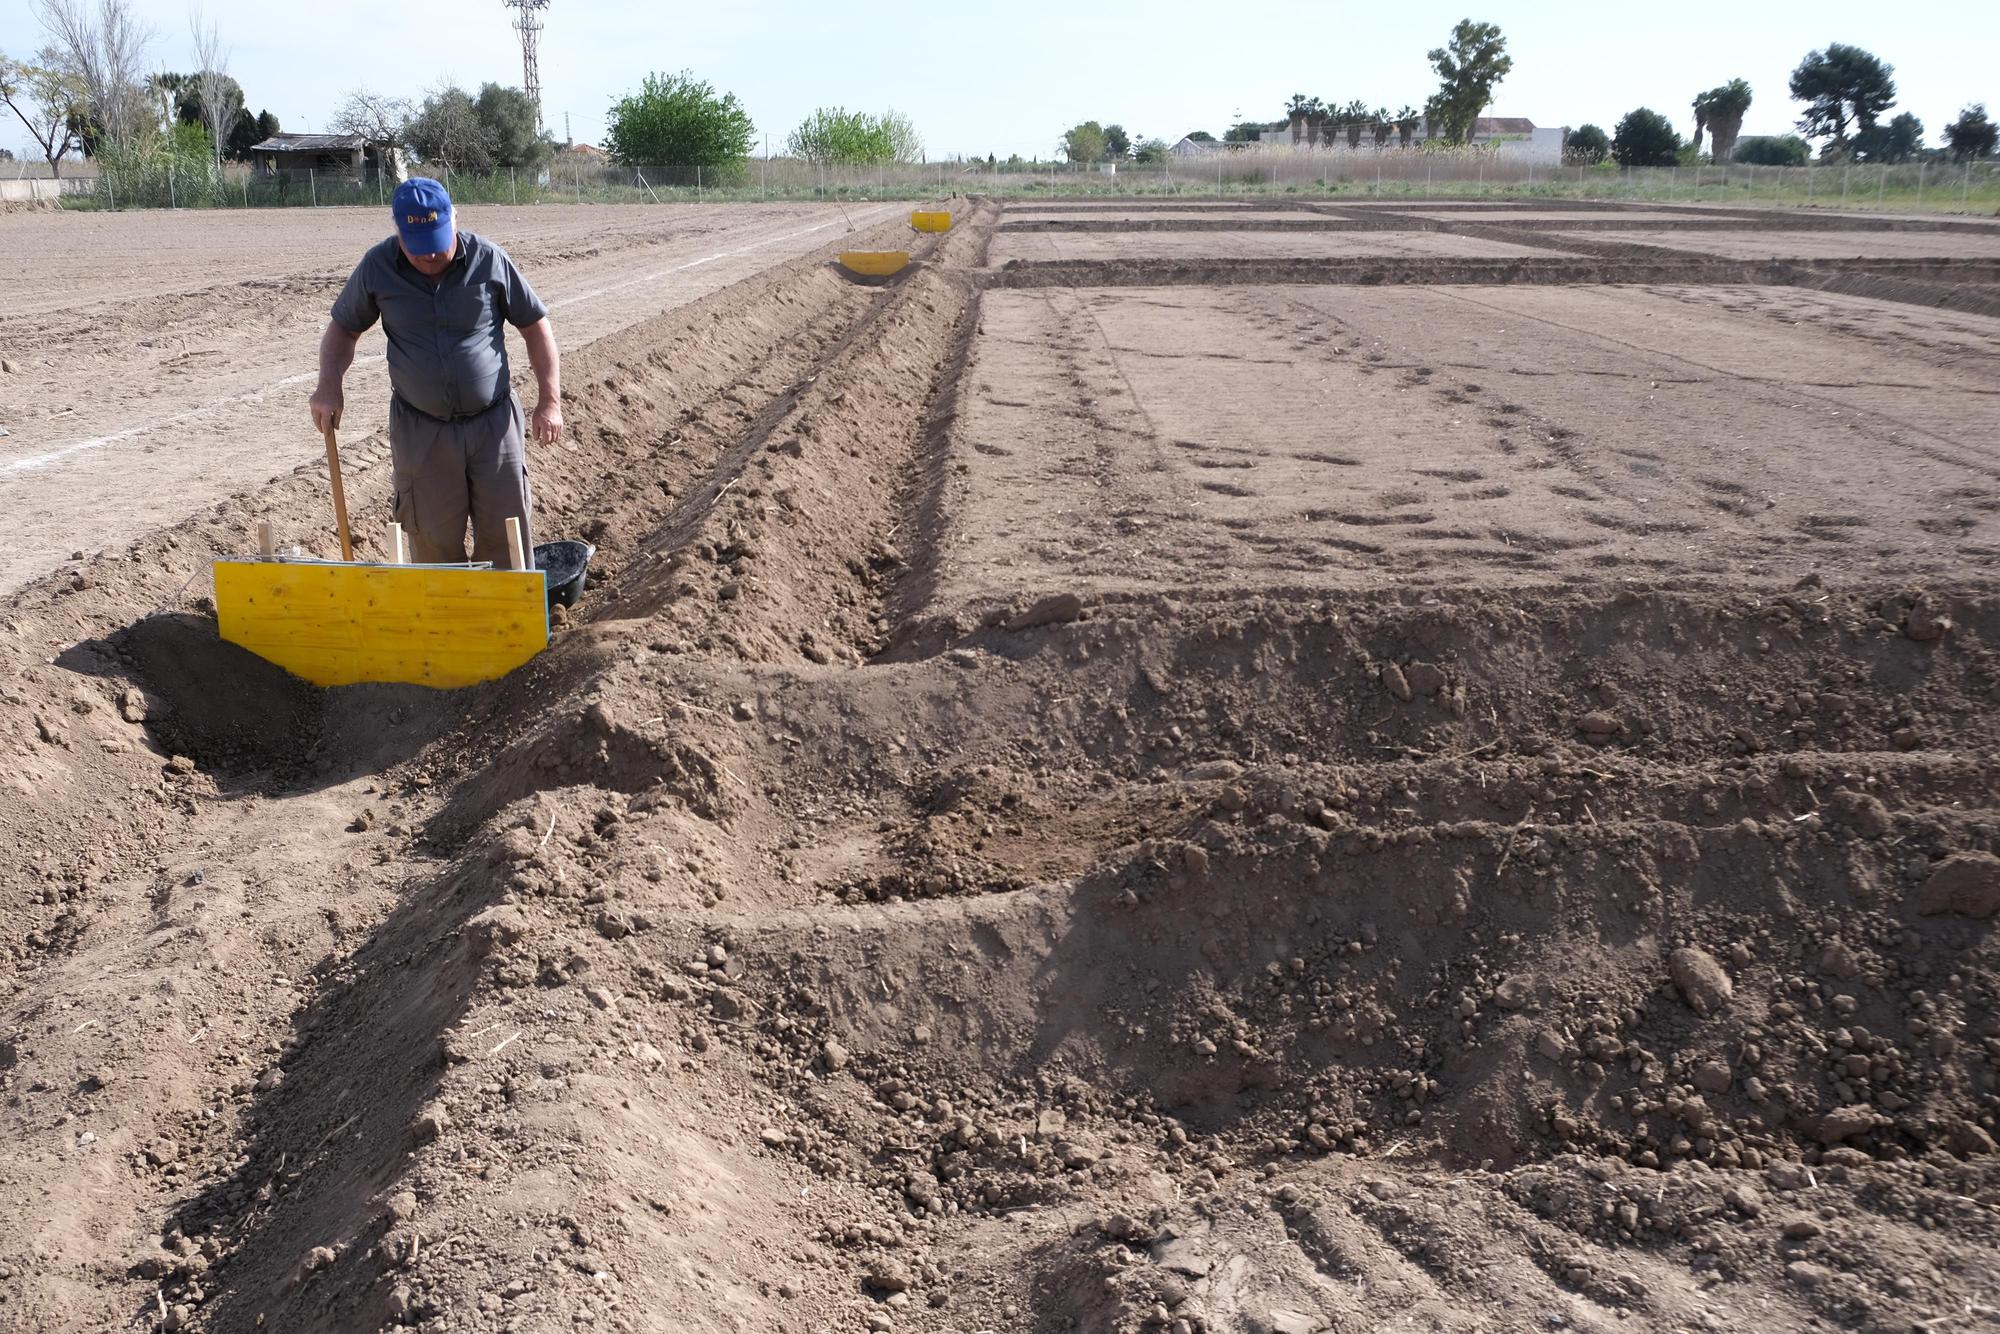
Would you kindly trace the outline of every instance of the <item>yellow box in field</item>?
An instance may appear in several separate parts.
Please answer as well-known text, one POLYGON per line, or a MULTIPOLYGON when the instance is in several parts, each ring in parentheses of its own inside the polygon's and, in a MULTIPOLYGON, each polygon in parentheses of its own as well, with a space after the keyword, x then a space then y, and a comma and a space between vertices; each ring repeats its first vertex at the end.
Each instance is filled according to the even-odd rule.
POLYGON ((909 253, 896 251, 874 252, 851 251, 839 253, 839 263, 850 271, 863 276, 888 276, 899 272, 908 265, 910 258, 909 253))
POLYGON ((919 232, 934 233, 948 232, 952 225, 952 215, 945 211, 914 211, 910 220, 912 227, 919 232))
POLYGON ((441 566, 295 561, 216 560, 213 567, 220 636, 318 686, 330 686, 392 681, 451 689, 501 677, 535 657, 548 643, 546 583, 543 573, 441 566))

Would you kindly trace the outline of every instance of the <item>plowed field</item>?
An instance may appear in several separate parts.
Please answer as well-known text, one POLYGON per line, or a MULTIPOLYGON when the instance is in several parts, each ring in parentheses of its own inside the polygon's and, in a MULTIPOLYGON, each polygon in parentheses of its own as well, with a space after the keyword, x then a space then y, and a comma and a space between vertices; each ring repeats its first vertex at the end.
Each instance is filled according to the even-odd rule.
MULTIPOLYGON (((324 468, 187 496, 17 591, 0 623, 4 998, 0 1003, 0 1326, 26 1330, 853 1331, 1203 1334, 1382 1330, 1973 1330, 2000 1321, 2000 268, 1992 223, 1917 229, 1819 213, 1173 201, 1157 206, 958 202, 946 237, 860 216, 678 305, 571 342, 568 447, 539 466, 540 531, 596 541, 590 586, 544 655, 503 681, 449 695, 387 685, 318 691, 217 640, 204 570, 263 521, 328 554, 324 468), (843 278, 832 250, 897 246, 918 262, 883 285, 843 278)), ((384 443, 357 433, 347 483, 368 558, 389 508, 384 443)), ((271 392, 270 411, 303 421, 304 385, 271 392)), ((176 428, 196 460, 209 425, 176 428)))

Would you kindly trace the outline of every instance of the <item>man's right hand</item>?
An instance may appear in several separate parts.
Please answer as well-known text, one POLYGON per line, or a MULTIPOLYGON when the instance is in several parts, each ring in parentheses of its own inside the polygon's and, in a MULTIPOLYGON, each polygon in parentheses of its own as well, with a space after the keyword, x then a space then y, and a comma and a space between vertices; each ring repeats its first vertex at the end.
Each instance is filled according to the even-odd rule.
POLYGON ((344 403, 344 395, 338 386, 330 389, 323 387, 317 388, 310 397, 309 402, 312 419, 316 428, 323 433, 338 427, 344 403))

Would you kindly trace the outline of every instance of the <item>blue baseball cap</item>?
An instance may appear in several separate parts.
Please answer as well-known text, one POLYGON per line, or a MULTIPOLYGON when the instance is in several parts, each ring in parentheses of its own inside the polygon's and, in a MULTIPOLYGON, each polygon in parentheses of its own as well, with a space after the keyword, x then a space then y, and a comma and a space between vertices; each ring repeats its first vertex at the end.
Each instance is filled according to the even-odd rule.
POLYGON ((414 177, 404 181, 395 190, 392 202, 395 225, 405 248, 414 255, 444 254, 455 248, 452 202, 443 185, 432 178, 414 177))

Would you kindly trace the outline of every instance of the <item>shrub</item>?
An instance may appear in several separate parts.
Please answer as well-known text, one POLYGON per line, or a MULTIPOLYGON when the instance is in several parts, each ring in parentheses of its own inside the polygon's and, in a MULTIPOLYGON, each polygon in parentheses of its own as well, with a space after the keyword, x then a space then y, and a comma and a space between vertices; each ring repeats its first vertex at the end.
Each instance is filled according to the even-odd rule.
POLYGON ((625 165, 654 164, 700 167, 715 167, 742 162, 750 153, 755 125, 732 94, 718 94, 711 84, 696 79, 689 70, 676 75, 648 74, 639 92, 615 102, 609 116, 604 145, 615 159, 625 165))
POLYGON ((1754 136, 1738 141, 1732 161, 1752 165, 1785 166, 1804 166, 1808 161, 1810 149, 1806 141, 1795 135, 1780 136, 1754 136))
POLYGON ((1564 160, 1572 165, 1595 165, 1605 160, 1610 152, 1610 140, 1601 128, 1593 124, 1585 124, 1570 132, 1565 139, 1564 150, 1564 160))
POLYGON ((1611 156, 1623 167, 1674 166, 1679 162, 1680 138, 1666 117, 1647 108, 1638 108, 1629 113, 1618 123, 1611 142, 1611 156))

